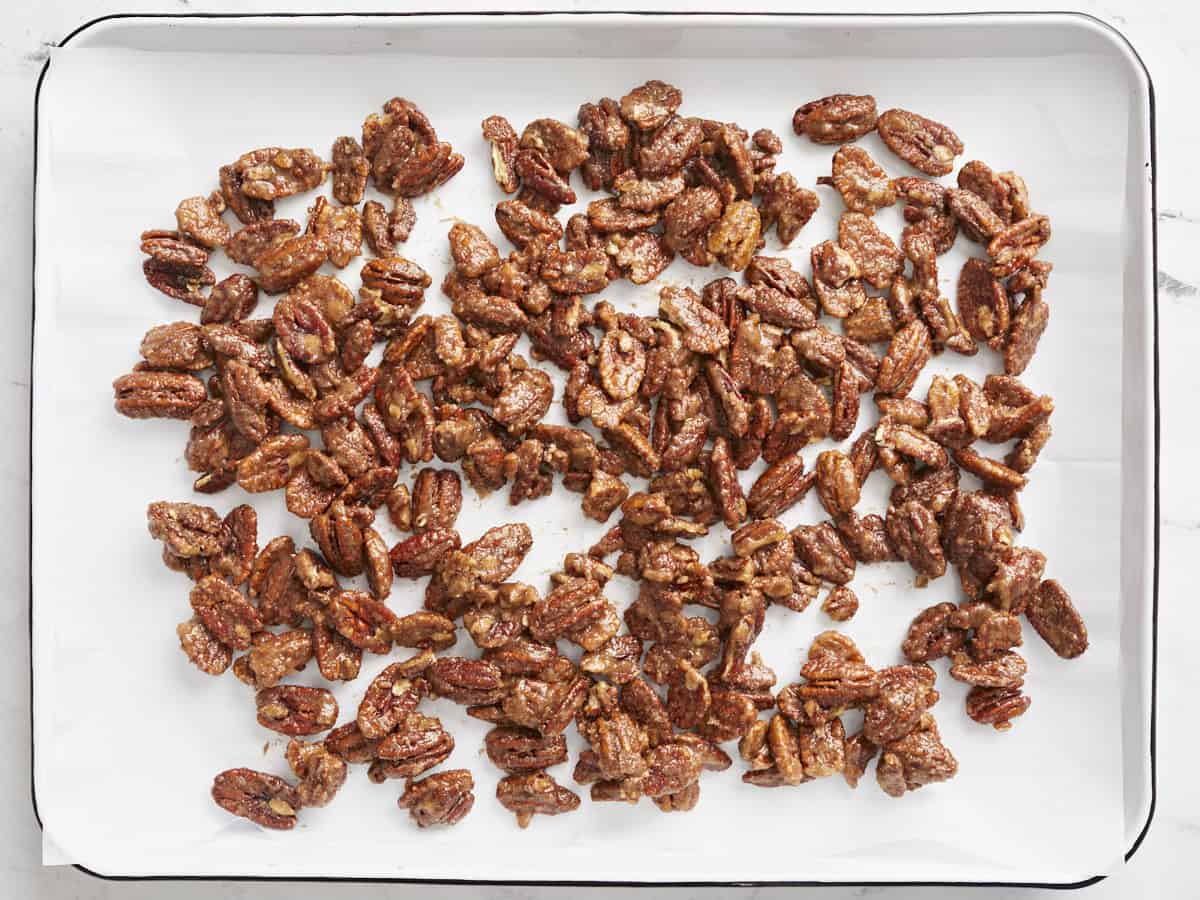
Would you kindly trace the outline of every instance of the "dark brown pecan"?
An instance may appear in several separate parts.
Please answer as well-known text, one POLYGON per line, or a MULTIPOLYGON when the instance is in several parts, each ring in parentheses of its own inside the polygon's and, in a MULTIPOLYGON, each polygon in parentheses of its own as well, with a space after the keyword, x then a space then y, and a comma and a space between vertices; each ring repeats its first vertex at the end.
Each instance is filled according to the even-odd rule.
POLYGON ((510 774, 541 770, 567 761, 567 748, 565 738, 562 734, 542 735, 531 729, 521 727, 501 726, 491 730, 485 738, 485 747, 488 757, 497 767, 510 774))
POLYGON ((971 719, 982 724, 990 724, 998 731, 1005 731, 1011 728, 1011 720, 1023 714, 1031 705, 1031 698, 1023 694, 1019 686, 976 686, 968 693, 966 701, 966 712, 971 719))
POLYGON ((963 144, 954 132, 945 125, 908 111, 900 109, 890 109, 879 115, 877 125, 880 136, 890 150, 919 171, 932 176, 947 175, 952 171, 955 157, 963 152, 963 144))
POLYGON ((150 257, 143 264, 143 274, 150 285, 169 296, 197 306, 206 304, 201 288, 215 284, 215 275, 206 264, 209 255, 206 249, 192 242, 178 232, 159 232, 149 231, 142 234, 141 250, 150 257))
POLYGON ((797 135, 805 135, 813 142, 821 144, 843 144, 853 141, 875 129, 877 116, 876 103, 872 95, 835 94, 804 104, 797 109, 792 119, 793 129, 797 135))
POLYGON ((221 643, 203 623, 195 617, 178 625, 176 631, 182 649, 192 663, 203 672, 210 675, 220 675, 228 669, 232 661, 232 655, 230 649, 221 643))
POLYGON ((590 651, 598 649, 614 636, 619 627, 619 620, 612 605, 600 591, 600 585, 591 580, 575 578, 563 581, 533 607, 529 620, 529 631, 535 639, 550 642, 563 637, 590 651))
POLYGON ((498 782, 496 792, 497 798, 501 805, 516 815, 518 825, 522 828, 527 827, 535 814, 556 815, 576 810, 580 804, 580 797, 568 789, 557 784, 553 778, 543 771, 506 776, 498 782))
POLYGON ((706 245, 706 236, 710 226, 721 217, 723 203, 719 195, 713 188, 706 186, 687 189, 666 207, 663 214, 664 238, 667 245, 694 265, 709 265, 712 260, 706 245))
POLYGON ((927 662, 945 656, 952 656, 964 646, 967 635, 966 630, 954 626, 951 621, 957 607, 950 603, 940 603, 925 609, 913 619, 901 648, 906 658, 913 662, 927 662))
POLYGON ((410 714, 403 720, 398 729, 380 740, 376 750, 377 758, 368 774, 373 781, 394 778, 410 778, 420 774, 444 761, 453 751, 454 739, 443 727, 439 719, 418 714, 410 714))
POLYGON ((918 574, 920 585, 926 580, 940 577, 946 571, 946 561, 940 542, 940 529, 932 510, 916 501, 909 501, 897 507, 889 507, 886 519, 888 534, 898 555, 910 564, 918 574))
POLYGON ((487 705, 500 701, 506 693, 500 669, 489 661, 447 657, 435 661, 427 671, 427 678, 434 694, 464 705, 487 705))
POLYGON ((899 797, 909 790, 915 790, 925 785, 950 779, 957 773, 958 763, 942 742, 932 717, 927 717, 920 726, 902 738, 882 748, 882 754, 876 770, 876 781, 889 796, 899 797))
POLYGON ((393 568, 396 575, 403 578, 419 578, 433 573, 447 555, 461 546, 461 540, 457 532, 450 528, 431 528, 399 542, 391 549, 390 554, 393 568))
POLYGON ((818 184, 830 185, 840 193, 847 210, 871 216, 881 208, 893 205, 897 198, 895 186, 884 170, 877 164, 865 149, 848 143, 838 149, 832 160, 832 176, 819 178, 818 184))
POLYGON ((720 690, 712 692, 711 701, 703 722, 697 727, 697 733, 702 737, 717 744, 741 738, 752 726, 757 719, 758 710, 751 696, 742 692, 731 690, 720 690))
POLYGON ((117 378, 113 383, 115 409, 121 414, 133 419, 161 418, 188 419, 198 410, 208 397, 203 381, 192 375, 176 372, 136 371, 117 378))
POLYGON ((332 627, 355 646, 373 653, 383 654, 389 652, 391 645, 391 627, 397 618, 388 608, 365 592, 357 591, 336 591, 327 609, 327 620, 332 627))
POLYGON ((214 779, 211 792, 214 802, 231 814, 248 819, 265 828, 289 830, 295 827, 297 812, 303 804, 295 788, 282 778, 245 768, 236 768, 219 773, 214 779))
POLYGON ((933 686, 936 679, 934 671, 926 664, 888 667, 879 672, 878 695, 866 706, 864 720, 864 735, 875 744, 886 744, 899 740, 914 730, 920 722, 925 711, 935 703, 939 696, 933 686))
POLYGON ((270 220, 274 214, 274 201, 251 198, 242 191, 244 179, 243 171, 235 165, 227 165, 219 168, 219 180, 222 196, 229 208, 233 211, 240 222, 248 224, 263 220, 270 220))
POLYGON ((421 780, 407 782, 404 792, 398 800, 399 807, 408 810, 411 817, 418 827, 424 828, 440 825, 454 825, 467 815, 473 807, 474 799, 473 790, 474 782, 470 772, 464 768, 432 774, 421 780))
POLYGON ((825 522, 815 526, 800 526, 791 533, 796 554, 814 575, 836 584, 846 584, 852 579, 856 566, 855 560, 831 523, 825 522))
POLYGON ((338 710, 337 701, 327 689, 293 685, 287 685, 260 689, 256 695, 257 717, 260 725, 290 736, 311 735, 331 728, 336 721, 338 710))
POLYGON ((800 451, 795 451, 769 466, 754 483, 747 498, 747 505, 751 516, 755 518, 772 518, 799 502, 813 486, 817 479, 816 472, 804 475, 804 462, 800 451))
POLYGON ((621 635, 612 638, 600 648, 584 654, 580 662, 580 669, 592 675, 601 675, 617 684, 626 684, 638 676, 643 644, 641 640, 633 635, 621 635))
POLYGON ((1047 580, 1042 582, 1036 593, 1029 601, 1026 611, 1026 616, 1037 632, 1060 657, 1069 659, 1081 655, 1089 646, 1086 626, 1067 593, 1056 580, 1047 580))

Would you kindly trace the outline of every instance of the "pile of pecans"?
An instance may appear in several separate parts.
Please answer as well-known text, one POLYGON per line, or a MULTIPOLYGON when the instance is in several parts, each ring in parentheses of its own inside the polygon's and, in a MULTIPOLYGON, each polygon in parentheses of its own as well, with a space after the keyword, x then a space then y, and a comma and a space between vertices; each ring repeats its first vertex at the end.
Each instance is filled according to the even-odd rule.
POLYGON ((736 125, 681 114, 682 92, 652 80, 623 97, 582 104, 577 127, 546 117, 518 132, 501 115, 481 125, 498 187, 511 197, 495 207, 496 224, 514 247, 505 257, 478 226, 457 221, 449 231, 451 316, 418 314, 432 279, 416 262, 395 254, 417 219, 411 201, 453 177, 465 163, 413 103, 396 97, 364 122, 361 141, 338 137, 327 164, 310 150, 262 148, 219 170, 219 190, 182 201, 175 229, 142 236, 147 282, 169 296, 201 308, 200 323, 177 322, 150 329, 140 363, 114 383, 117 411, 131 417, 190 421, 186 458, 198 492, 283 490, 288 510, 309 522, 313 545, 299 550, 290 536, 269 539, 260 549, 255 509, 242 504, 225 515, 191 502, 156 502, 147 511, 151 535, 163 543, 163 562, 193 579, 192 617, 177 628, 183 651, 200 670, 217 676, 228 670, 256 691, 257 721, 291 738, 286 757, 297 783, 244 768, 218 774, 211 791, 217 804, 268 828, 292 828, 301 809, 331 801, 357 763, 375 783, 405 779, 400 802, 419 827, 455 823, 471 811, 475 781, 467 770, 426 773, 446 760, 453 738, 425 700, 458 702, 492 726, 487 757, 504 775, 496 798, 525 827, 535 814, 556 815, 581 805, 547 770, 569 761, 565 733, 572 721, 589 748, 578 756, 572 777, 594 800, 634 802, 648 796, 663 811, 689 811, 698 801, 703 770, 726 770, 732 741, 756 786, 795 785, 840 773, 853 788, 876 756, 875 780, 891 797, 954 776, 958 766, 929 711, 938 699, 931 660, 948 657, 950 676, 971 686, 967 715, 1002 731, 1029 708, 1022 645, 1022 614, 1051 648, 1071 659, 1087 649, 1087 628, 1039 551, 1016 545, 1024 518, 1017 498, 1050 434, 1051 400, 1019 380, 1049 320, 1043 296, 1051 266, 1036 257, 1051 233, 1019 176, 969 161, 952 188, 930 179, 952 172, 964 145, 947 126, 898 108, 878 114, 873 96, 834 95, 800 106, 794 131, 835 145, 830 178, 844 206, 836 237, 811 246, 811 276, 761 253, 772 226, 782 246, 791 243, 820 206, 815 192, 775 167, 783 140, 765 128, 750 134, 736 125), (874 669, 845 634, 826 631, 809 648, 797 681, 775 690, 778 677, 753 648, 772 603, 800 613, 828 586, 820 608, 838 623, 859 608, 851 586, 858 565, 903 560, 920 588, 954 566, 966 599, 919 612, 902 643, 906 664, 874 669), (511 505, 550 495, 556 475, 599 523, 620 515, 586 552, 568 552, 545 593, 512 579, 534 540, 521 522, 493 527, 465 545, 455 527, 463 497, 454 462, 479 495, 507 488, 511 505), (650 284, 674 259, 744 273, 710 280, 700 291, 664 284, 656 315, 641 316, 591 297, 620 279, 650 284), (390 655, 395 647, 417 652, 390 664, 369 684, 354 717, 338 726, 339 706, 329 689, 282 683, 313 659, 328 682, 358 677, 364 653, 390 655), (982 343, 1003 357, 1003 374, 933 378, 924 400, 910 396, 925 364, 944 351, 972 355, 982 343), (938 261, 962 233, 983 248, 959 273, 956 305, 938 291, 938 261), (274 217, 274 201, 321 186, 331 170, 333 202, 318 196, 301 224, 274 217), (892 177, 855 141, 874 130, 893 154, 927 177, 892 177), (894 483, 885 516, 855 512, 865 483, 877 467, 894 483), (386 604, 396 579, 425 579, 424 610, 398 615, 386 604), (728 555, 704 562, 688 543, 721 522, 730 532, 728 555), (814 488, 828 518, 790 528, 779 520, 814 488), (556 213, 577 200, 570 173, 608 194, 562 225, 556 213), (356 294, 322 268, 370 253, 356 294), (555 396, 546 361, 567 376, 562 401, 570 426, 543 422, 555 396), (872 218, 882 208, 902 203, 905 227, 898 246, 872 218), (637 598, 621 612, 604 594, 617 575, 637 581, 637 598), (218 249, 253 272, 216 281, 208 259, 218 249), (406 536, 390 548, 374 525, 379 510, 406 536), (464 628, 479 657, 443 656, 464 628), (260 293, 280 294, 269 318, 252 318, 260 293), (859 427, 860 398, 872 393, 878 418, 859 427), (809 470, 802 455, 811 442, 834 439, 809 470), (861 709, 863 725, 848 736, 841 715, 861 709), (738 474, 764 460, 747 492, 738 474), (976 448, 1013 443, 1002 460, 976 448), (395 201, 364 200, 367 183, 395 201), (367 364, 377 342, 387 342, 378 365, 367 364), (406 465, 417 470, 411 488, 398 479, 406 465), (224 221, 226 208, 243 224, 236 233, 224 221))

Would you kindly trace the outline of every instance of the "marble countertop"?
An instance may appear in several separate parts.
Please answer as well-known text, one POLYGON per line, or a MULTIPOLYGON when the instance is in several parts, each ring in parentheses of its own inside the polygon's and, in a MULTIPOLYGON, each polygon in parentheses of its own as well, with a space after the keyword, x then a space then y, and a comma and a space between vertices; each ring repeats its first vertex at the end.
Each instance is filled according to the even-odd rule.
MULTIPOLYGON (((1200 80, 1200 7, 1177 0, 1081 0, 1075 8, 1104 20, 1125 34, 1148 65, 1157 94, 1159 283, 1162 426, 1161 454, 1162 508, 1158 691, 1158 808, 1147 838, 1130 863, 1085 892, 1095 898, 1200 897, 1200 877, 1190 855, 1200 849, 1200 783, 1189 766, 1190 739, 1200 738, 1191 686, 1200 685, 1200 654, 1188 649, 1200 627, 1200 606, 1193 606, 1188 559, 1200 558, 1200 478, 1188 468, 1197 434, 1189 410, 1200 392, 1200 372, 1193 361, 1200 333, 1200 181, 1192 172, 1194 147, 1200 146, 1200 117, 1195 116, 1195 86, 1200 80)), ((294 900, 384 896, 541 898, 567 894, 553 889, 350 885, 131 883, 101 881, 67 867, 41 867, 41 836, 30 804, 29 671, 27 632, 29 469, 28 464, 32 166, 33 87, 52 45, 82 23, 112 12, 159 12, 278 11, 280 4, 258 0, 223 5, 202 0, 121 0, 111 5, 78 0, 57 0, 25 6, 10 5, 0 16, 0 153, 10 163, 0 169, 0 264, 9 319, 0 331, 0 432, 10 436, 0 444, 0 507, 10 510, 10 523, 0 547, 0 636, 0 715, 8 725, 0 731, 0 794, 7 812, 0 820, 0 895, 58 900, 69 898, 288 898, 294 900)), ((761 11, 918 12, 906 3, 848 0, 814 7, 756 0, 749 7, 761 11)), ((963 889, 861 887, 812 889, 820 897, 962 897, 963 889)), ((423 10, 603 8, 604 4, 565 1, 483 5, 426 1, 412 7, 423 10)), ((998 11, 1006 7, 997 0, 945 2, 925 0, 919 12, 998 11)), ((654 892, 654 896, 694 897, 782 895, 785 889, 722 891, 679 888, 654 892)), ((657 1, 647 8, 721 11, 741 4, 657 1)), ((347 9, 397 11, 408 5, 357 0, 347 9)), ((336 3, 320 0, 288 4, 293 11, 331 11, 336 3)), ((1062 896, 1058 891, 1011 891, 1021 898, 1062 896)), ((612 891, 582 888, 571 895, 610 896, 612 891)), ((637 4, 619 3, 608 6, 629 9, 637 4)))

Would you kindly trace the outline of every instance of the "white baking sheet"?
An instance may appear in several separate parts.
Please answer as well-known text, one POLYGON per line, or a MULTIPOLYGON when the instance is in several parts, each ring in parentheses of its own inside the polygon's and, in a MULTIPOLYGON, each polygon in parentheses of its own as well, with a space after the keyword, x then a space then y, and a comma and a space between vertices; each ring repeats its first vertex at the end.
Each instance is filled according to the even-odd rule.
MULTIPOLYGON (((753 880, 927 880, 1072 881, 1107 871, 1124 850, 1119 669, 1122 295, 1129 83, 1110 59, 1080 55, 1020 59, 872 58, 754 60, 671 56, 669 40, 653 53, 619 60, 572 56, 569 33, 553 58, 431 56, 414 45, 404 54, 342 56, 164 53, 70 48, 55 52, 41 98, 38 181, 33 516, 36 793, 51 862, 76 862, 107 874, 251 875, 682 881, 753 880), (773 792, 741 785, 740 768, 703 776, 701 804, 688 815, 662 815, 652 805, 584 804, 580 811, 519 829, 492 797, 498 774, 481 752, 484 727, 446 701, 431 704, 457 739, 445 768, 467 766, 476 778, 476 808, 459 827, 419 833, 395 804, 401 784, 371 785, 359 766, 331 808, 305 811, 293 833, 267 833, 214 807, 207 793, 213 773, 244 765, 286 775, 283 738, 256 725, 250 691, 231 676, 213 680, 191 667, 178 649, 173 626, 188 616, 188 580, 164 568, 143 524, 147 502, 198 498, 224 511, 247 498, 236 486, 208 501, 193 496, 182 456, 186 423, 129 421, 112 412, 110 381, 135 363, 141 334, 156 323, 196 317, 198 311, 151 290, 141 277, 136 235, 146 227, 170 227, 178 199, 214 188, 217 166, 258 145, 310 146, 325 154, 337 134, 357 134, 363 117, 395 94, 412 98, 468 161, 463 172, 434 195, 417 201, 418 226, 404 250, 434 276, 425 312, 448 307, 435 288, 448 266, 445 232, 456 216, 480 224, 504 247, 490 211, 498 198, 477 123, 492 112, 522 123, 546 114, 572 121, 579 102, 620 93, 652 76, 681 86, 685 112, 775 129, 785 140, 781 165, 808 184, 827 172, 830 153, 792 136, 790 113, 802 101, 838 90, 875 92, 882 107, 901 105, 953 124, 973 157, 1025 175, 1037 208, 1052 218, 1051 325, 1025 379, 1056 398, 1055 434, 1022 498, 1029 524, 1020 540, 1042 550, 1088 620, 1092 647, 1079 661, 1060 661, 1027 629, 1031 710, 1005 735, 974 724, 963 713, 964 689, 939 665, 938 725, 962 767, 956 780, 892 801, 867 778, 852 792, 838 778, 773 792)), ((588 547, 605 529, 578 514, 578 495, 565 492, 511 509, 503 493, 481 501, 468 490, 459 525, 466 541, 496 522, 529 521, 536 545, 517 576, 543 589, 566 551, 588 547)), ((844 629, 879 667, 897 661, 905 625, 920 608, 958 595, 953 575, 917 591, 906 566, 863 566, 854 583, 862 610, 844 629)), ((757 647, 784 683, 796 679, 804 647, 831 624, 815 603, 801 616, 775 607, 757 647)), ((821 187, 822 210, 785 254, 807 272, 808 247, 833 235, 841 201, 821 187)), ((283 532, 306 543, 306 523, 285 514, 282 492, 256 496, 261 542, 283 532)), ((998 358, 985 349, 974 360, 948 354, 928 366, 915 392, 921 397, 933 373, 998 371, 998 358)), ((650 314, 656 307, 655 288, 618 284, 604 294, 619 307, 650 314)), ((385 659, 368 656, 359 680, 336 690, 344 721, 385 659)), ((400 613, 418 608, 424 583, 398 582, 389 604, 400 613)), ((675 263, 666 277, 696 286, 723 273, 675 263)), ((963 240, 941 262, 948 295, 971 244, 963 240)), ((819 521, 823 513, 813 496, 782 516, 788 525, 819 521)), ((882 513, 888 484, 877 472, 861 508, 882 513)), ((863 144, 894 174, 908 174, 872 135, 863 144)), ((728 534, 720 526, 700 548, 706 559, 718 554, 728 534)), ((279 214, 302 219, 307 196, 280 206, 279 214)), ((879 214, 894 236, 902 226, 897 208, 879 214)), ((618 578, 608 593, 622 605, 633 592, 618 578)), ((312 664, 297 682, 322 684, 312 664)), ((552 771, 571 787, 569 765, 552 771)))

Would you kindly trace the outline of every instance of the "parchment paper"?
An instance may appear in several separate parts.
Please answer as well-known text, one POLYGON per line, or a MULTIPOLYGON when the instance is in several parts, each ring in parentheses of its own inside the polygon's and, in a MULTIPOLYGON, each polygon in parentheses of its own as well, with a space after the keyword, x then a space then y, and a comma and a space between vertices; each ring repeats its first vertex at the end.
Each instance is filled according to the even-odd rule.
MULTIPOLYGON (((104 873, 624 880, 1073 880, 1106 871, 1122 850, 1121 711, 1118 675, 1122 231, 1127 99, 1123 78, 1084 56, 1012 60, 778 59, 762 65, 724 59, 450 58, 423 56, 224 55, 69 49, 56 52, 42 97, 38 195, 33 537, 36 788, 50 862, 76 861, 104 873), (1042 550, 1088 620, 1092 647, 1076 662, 1060 661, 1026 628, 1030 711, 1003 735, 967 719, 964 687, 939 670, 937 721, 962 770, 956 779, 893 801, 867 776, 854 792, 836 777, 794 789, 762 790, 740 784, 741 766, 703 776, 700 806, 687 815, 664 815, 650 805, 591 804, 560 818, 538 817, 526 832, 492 798, 499 774, 481 753, 485 726, 446 701, 430 703, 458 742, 444 768, 468 766, 476 779, 477 806, 459 827, 419 833, 395 803, 402 784, 372 785, 358 766, 332 807, 304 811, 294 833, 271 833, 227 815, 208 799, 212 775, 246 765, 285 775, 284 738, 256 725, 251 691, 232 676, 212 679, 190 666, 179 649, 173 627, 189 616, 187 578, 164 568, 145 527, 144 508, 155 499, 207 501, 223 512, 248 498, 236 487, 209 499, 193 495, 183 458, 186 423, 126 420, 113 412, 110 382, 135 364, 140 336, 155 323, 197 319, 198 311, 150 289, 142 278, 136 237, 144 228, 171 227, 178 200, 216 188, 216 167, 259 145, 328 148, 394 94, 413 98, 468 161, 462 173, 431 197, 419 199, 415 234, 402 250, 432 273, 425 312, 449 309, 437 288, 449 264, 445 232, 457 217, 479 224, 508 252, 491 214, 498 199, 478 126, 483 116, 503 112, 517 126, 546 114, 571 121, 580 102, 624 91, 651 76, 682 86, 685 112, 775 129, 786 145, 780 165, 808 185, 827 171, 832 150, 803 143, 791 134, 790 113, 802 101, 836 91, 873 91, 883 108, 898 104, 953 124, 973 157, 1026 176, 1036 208, 1052 218, 1051 324, 1025 380, 1055 397, 1054 435, 1021 499, 1029 522, 1019 541, 1042 550)), ((917 610, 959 596, 953 573, 918 591, 906 565, 862 566, 853 584, 862 606, 852 621, 836 627, 814 603, 803 615, 772 607, 757 647, 784 684, 794 679, 811 637, 832 626, 849 633, 877 667, 900 661, 899 642, 917 610)), ((499 521, 529 521, 536 545, 516 576, 542 589, 566 552, 589 547, 605 528, 579 514, 579 496, 565 491, 512 509, 504 491, 483 501, 467 488, 459 527, 467 541, 499 521)), ((807 274, 810 245, 834 236, 841 202, 831 190, 819 187, 823 208, 787 251, 770 234, 765 251, 789 257, 807 274)), ((306 523, 287 514, 281 492, 256 496, 261 543, 281 533, 308 544, 306 523)), ((999 358, 985 348, 973 360, 947 353, 926 368, 913 395, 922 397, 933 373, 1000 371, 999 358)), ((653 313, 657 289, 620 283, 604 293, 618 308, 653 313)), ((345 722, 385 659, 367 656, 359 680, 335 689, 345 722)), ((979 249, 962 238, 940 262, 943 289, 951 298, 961 260, 979 249)), ((424 582, 398 581, 389 603, 400 614, 419 608, 424 582)), ((675 262, 665 278, 697 287, 724 272, 675 262)), ((859 510, 882 513, 889 483, 876 472, 859 510)), ((789 526, 824 518, 814 495, 781 516, 789 526)), ((873 135, 863 145, 895 175, 909 173, 873 135)), ((728 533, 720 525, 698 548, 706 560, 721 554, 728 533)), ((279 205, 278 214, 303 220, 307 195, 279 205)), ((634 590, 618 577, 607 593, 623 607, 634 590)), ((902 226, 898 206, 877 219, 896 237, 902 226)), ((298 683, 323 684, 311 663, 298 683)), ((875 420, 867 397, 859 427, 875 420)), ((571 787, 569 764, 552 772, 571 787)), ((356 288, 358 261, 342 274, 356 288)), ((382 520, 389 544, 400 537, 382 520)), ((571 727, 572 760, 581 744, 571 727)))

